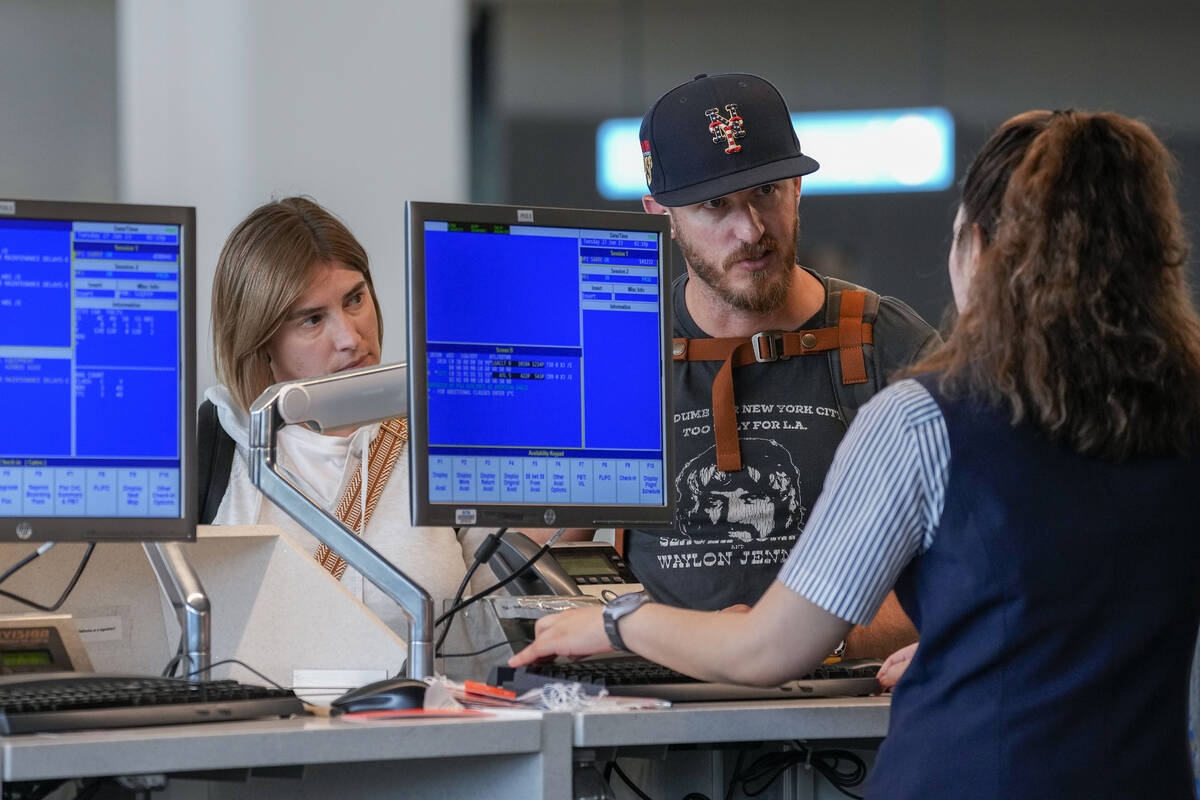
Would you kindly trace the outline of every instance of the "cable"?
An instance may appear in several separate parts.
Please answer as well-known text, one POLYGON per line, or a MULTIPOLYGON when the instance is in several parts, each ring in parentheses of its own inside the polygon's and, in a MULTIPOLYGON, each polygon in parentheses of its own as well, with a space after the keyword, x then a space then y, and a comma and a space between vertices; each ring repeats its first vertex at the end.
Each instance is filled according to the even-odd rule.
POLYGON ((866 765, 858 755, 848 750, 838 749, 814 750, 803 742, 795 741, 793 745, 796 749, 767 753, 756 759, 742 771, 740 754, 726 797, 730 798, 739 783, 744 796, 752 797, 762 794, 782 775, 792 768, 799 765, 810 767, 820 774, 836 789, 843 794, 856 800, 862 800, 861 796, 852 793, 847 790, 861 784, 867 775, 866 765), (842 761, 849 762, 849 769, 844 771, 838 768, 842 761))
MULTIPOLYGON (((180 639, 174 655, 161 672, 161 677, 176 677, 175 672, 178 667, 186 661, 191 665, 194 665, 193 659, 185 651, 185 635, 181 633, 180 639)), ((186 675, 181 675, 178 677, 186 677, 186 675)))
MULTIPOLYGON (((489 534, 476 550, 473 562, 465 574, 457 589, 451 604, 451 609, 445 616, 445 625, 434 647, 434 658, 441 657, 440 652, 452 624, 453 615, 473 575, 482 563, 490 559, 495 553, 499 546, 503 536, 507 531, 507 527, 501 527, 495 532, 489 534)), ((441 617, 435 623, 435 627, 443 621, 441 617)))
POLYGON ((526 573, 551 547, 561 536, 567 528, 561 528, 531 557, 522 565, 505 578, 482 591, 454 605, 434 622, 435 627, 463 608, 504 587, 526 573))
MULTIPOLYGON (((17 602, 44 612, 53 612, 58 610, 69 596, 78 582, 95 549, 95 543, 90 541, 75 572, 63 592, 55 602, 48 606, 10 592, 0 589, 0 596, 6 597, 17 602)), ((6 579, 52 547, 55 543, 49 542, 39 548, 0 575, 0 582, 6 579)))
POLYGON ((207 669, 195 670, 182 677, 188 678, 216 667, 229 663, 236 664, 246 669, 264 681, 269 683, 276 688, 287 691, 288 687, 282 686, 265 675, 244 662, 234 658, 228 658, 211 663, 207 669))
POLYGON ((0 574, 0 585, 11 576, 26 565, 46 552, 54 546, 56 542, 46 542, 12 566, 0 574))
POLYGON ((44 779, 40 780, 15 782, 6 781, 3 788, 3 800, 41 800, 53 793, 69 781, 66 779, 44 779))
POLYGON ((177 650, 176 654, 170 659, 160 674, 163 677, 175 677, 175 673, 176 667, 180 664, 184 657, 182 650, 182 637, 181 639, 180 646, 177 650))
POLYGON ((724 800, 732 800, 736 785, 742 766, 746 752, 746 749, 740 749, 735 763, 733 772, 724 800))
POLYGON ((504 640, 496 643, 474 652, 458 654, 444 654, 439 657, 444 659, 453 658, 464 658, 476 656, 506 645, 510 645, 524 644, 526 640, 520 639, 514 639, 510 640, 504 640))
POLYGON ((605 774, 607 775, 613 772, 623 781, 628 788, 642 800, 652 800, 652 798, 636 786, 615 760, 606 763, 605 774))

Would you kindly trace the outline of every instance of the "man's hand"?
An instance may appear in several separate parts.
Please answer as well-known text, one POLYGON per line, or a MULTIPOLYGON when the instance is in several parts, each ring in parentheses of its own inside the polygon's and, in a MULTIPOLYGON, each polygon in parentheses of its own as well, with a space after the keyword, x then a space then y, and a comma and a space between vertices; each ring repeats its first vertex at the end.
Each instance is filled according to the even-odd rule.
POLYGON ((509 666, 519 667, 541 659, 558 655, 569 656, 581 656, 612 651, 603 623, 603 609, 598 607, 572 609, 547 615, 539 619, 535 626, 535 641, 508 660, 509 666))
POLYGON ((908 666, 916 652, 919 643, 913 643, 891 654, 882 664, 877 674, 877 678, 885 691, 891 690, 896 684, 908 666))

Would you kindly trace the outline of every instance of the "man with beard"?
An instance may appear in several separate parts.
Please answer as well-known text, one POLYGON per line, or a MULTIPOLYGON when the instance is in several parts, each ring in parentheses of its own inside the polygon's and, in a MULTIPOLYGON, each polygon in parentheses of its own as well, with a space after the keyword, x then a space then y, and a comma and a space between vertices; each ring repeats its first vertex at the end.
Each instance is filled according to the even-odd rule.
MULTIPOLYGON (((675 354, 674 390, 678 473, 676 522, 670 531, 630 531, 625 552, 635 574, 656 600, 678 606, 711 610, 756 602, 772 581, 800 533, 854 409, 885 384, 888 375, 912 362, 939 341, 936 332, 903 302, 810 271, 795 262, 801 177, 818 169, 817 161, 802 153, 785 103, 775 86, 755 75, 700 75, 662 96, 644 116, 640 134, 649 193, 642 199, 646 212, 668 214, 688 270, 673 283, 675 354)), ((855 629, 847 641, 848 655, 883 657, 916 638, 910 623, 891 596, 869 627, 855 629)))

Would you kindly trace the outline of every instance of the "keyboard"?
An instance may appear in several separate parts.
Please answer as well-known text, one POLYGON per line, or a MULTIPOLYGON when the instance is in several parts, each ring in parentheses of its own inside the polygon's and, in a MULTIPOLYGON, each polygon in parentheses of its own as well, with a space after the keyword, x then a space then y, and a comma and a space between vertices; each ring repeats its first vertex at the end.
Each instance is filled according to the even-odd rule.
POLYGON ((603 655, 576 660, 562 659, 515 668, 502 666, 495 668, 491 683, 520 694, 549 682, 579 682, 590 695, 606 688, 611 695, 661 698, 674 702, 860 696, 879 693, 881 689, 876 677, 881 661, 867 659, 846 660, 817 667, 811 674, 778 686, 764 687, 701 681, 640 657, 629 655, 603 655))
POLYGON ((64 672, 0 676, 0 735, 238 720, 267 717, 282 717, 303 712, 303 704, 290 690, 243 684, 233 680, 195 681, 161 677, 106 675, 64 672))

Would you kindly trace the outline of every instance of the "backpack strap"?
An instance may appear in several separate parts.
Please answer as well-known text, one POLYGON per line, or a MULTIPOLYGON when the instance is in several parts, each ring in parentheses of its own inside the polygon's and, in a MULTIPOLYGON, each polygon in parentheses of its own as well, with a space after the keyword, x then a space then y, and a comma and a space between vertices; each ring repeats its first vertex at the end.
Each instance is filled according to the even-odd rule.
MULTIPOLYGON (((365 504, 360 496, 363 491, 361 472, 357 470, 353 472, 336 508, 335 516, 360 537, 364 536, 366 524, 370 519, 405 443, 408 439, 408 418, 398 417, 383 421, 368 449, 367 458, 367 482, 365 504)), ((347 562, 322 541, 314 554, 315 560, 338 580, 342 579, 347 568, 347 562)))
POLYGON ((216 515, 228 485, 236 444, 220 424, 216 406, 206 399, 199 407, 197 417, 198 467, 198 494, 199 524, 211 524, 216 515))
MULTIPOLYGON (((865 346, 873 344, 873 323, 879 295, 875 295, 871 322, 866 322, 864 314, 870 300, 867 291, 839 288, 833 324, 821 329, 793 331, 764 331, 747 338, 709 338, 695 339, 677 338, 673 340, 673 358, 677 361, 723 361, 714 380, 712 393, 713 425, 715 435, 718 468, 728 472, 742 469, 732 374, 733 367, 784 360, 793 357, 829 352, 831 363, 837 362, 838 374, 834 384, 867 384, 870 379, 866 368, 865 346)), ((834 302, 831 288, 828 306, 834 302)))
MULTIPOLYGON (((877 360, 873 341, 864 340, 853 358, 848 359, 846 351, 842 350, 837 357, 830 353, 829 364, 831 380, 843 423, 848 427, 858 409, 883 387, 884 379, 877 360)), ((881 296, 869 289, 837 278, 825 277, 828 299, 826 305, 826 325, 843 325, 847 319, 861 320, 862 325, 873 327, 878 315, 881 296)))

